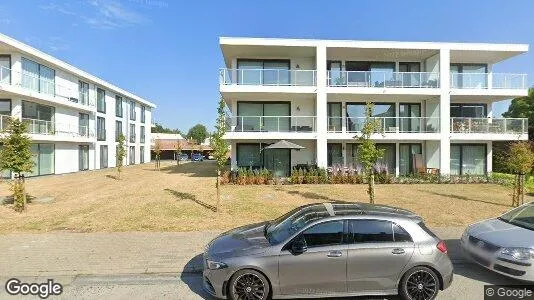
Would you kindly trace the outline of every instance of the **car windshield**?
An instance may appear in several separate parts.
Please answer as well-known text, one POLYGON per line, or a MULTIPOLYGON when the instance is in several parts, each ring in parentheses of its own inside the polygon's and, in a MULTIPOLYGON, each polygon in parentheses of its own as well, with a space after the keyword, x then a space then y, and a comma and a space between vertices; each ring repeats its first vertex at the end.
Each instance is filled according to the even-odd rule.
POLYGON ((323 218, 330 215, 323 204, 315 204, 317 205, 312 205, 295 209, 284 215, 272 221, 266 225, 265 232, 266 237, 271 245, 275 245, 283 242, 293 234, 315 220, 323 218))
POLYGON ((529 204, 521 206, 510 211, 502 215, 499 219, 505 222, 521 227, 531 230, 534 230, 534 204, 530 203, 529 204))

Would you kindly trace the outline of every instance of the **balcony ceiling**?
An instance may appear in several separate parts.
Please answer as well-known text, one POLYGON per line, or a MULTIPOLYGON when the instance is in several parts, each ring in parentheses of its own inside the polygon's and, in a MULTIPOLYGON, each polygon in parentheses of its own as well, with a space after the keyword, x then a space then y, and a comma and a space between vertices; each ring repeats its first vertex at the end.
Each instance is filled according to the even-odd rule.
POLYGON ((452 63, 487 63, 494 64, 499 62, 521 54, 527 51, 495 51, 473 50, 451 50, 451 56, 450 58, 452 63))
POLYGON ((439 53, 439 51, 434 49, 396 49, 374 48, 327 48, 327 56, 329 60, 343 60, 366 61, 421 61, 439 53))
POLYGON ((310 47, 276 46, 248 45, 234 45, 222 44, 221 47, 227 69, 231 67, 231 62, 232 58, 282 58, 286 59, 292 57, 300 57, 298 58, 312 57, 316 56, 316 47, 310 47))

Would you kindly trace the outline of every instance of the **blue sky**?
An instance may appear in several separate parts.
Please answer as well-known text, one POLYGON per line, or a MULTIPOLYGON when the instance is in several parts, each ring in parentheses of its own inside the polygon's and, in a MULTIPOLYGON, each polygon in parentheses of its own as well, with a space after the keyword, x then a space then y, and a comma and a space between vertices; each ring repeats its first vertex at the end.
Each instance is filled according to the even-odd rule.
MULTIPOLYGON (((258 1, 242 1, 112 0, 19 0, 0 2, 0 32, 29 44, 156 103, 155 119, 166 126, 186 131, 196 123, 203 123, 212 128, 216 115, 216 102, 218 98, 218 68, 224 66, 217 38, 221 36, 311 38, 372 40, 474 42, 521 43, 534 44, 534 27, 532 21, 534 1, 526 0, 493 1, 489 0, 407 1, 341 1, 280 0, 258 1)), ((494 67, 494 72, 528 73, 530 86, 534 81, 533 48, 530 53, 511 59, 494 67)), ((506 110, 506 104, 502 103, 495 108, 497 113, 506 110)))

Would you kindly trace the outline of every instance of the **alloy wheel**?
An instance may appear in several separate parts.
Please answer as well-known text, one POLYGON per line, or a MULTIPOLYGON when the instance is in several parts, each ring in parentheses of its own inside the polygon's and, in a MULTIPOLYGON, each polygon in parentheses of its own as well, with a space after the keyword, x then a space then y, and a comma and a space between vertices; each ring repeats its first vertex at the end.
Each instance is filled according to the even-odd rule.
POLYGON ((434 275, 430 273, 425 270, 419 270, 410 275, 410 276, 406 282, 406 291, 410 298, 414 300, 426 300, 433 299, 437 293, 438 287, 438 283, 434 275))
POLYGON ((265 284, 262 279, 255 274, 249 273, 245 273, 236 279, 232 288, 232 292, 234 296, 234 299, 245 300, 261 300, 265 299, 265 293, 266 291, 265 284))

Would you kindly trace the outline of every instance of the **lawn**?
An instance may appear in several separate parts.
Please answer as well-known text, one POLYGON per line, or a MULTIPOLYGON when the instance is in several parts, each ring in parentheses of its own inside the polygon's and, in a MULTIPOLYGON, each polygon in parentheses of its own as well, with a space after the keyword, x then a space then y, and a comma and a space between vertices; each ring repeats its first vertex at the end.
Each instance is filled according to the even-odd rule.
MULTIPOLYGON (((244 224, 275 218, 294 207, 309 203, 333 200, 367 201, 366 185, 304 185, 248 186, 227 185, 222 187, 221 212, 214 212, 210 208, 216 204, 215 192, 214 162, 190 163, 177 166, 170 162, 164 162, 161 171, 155 171, 152 164, 125 167, 121 181, 114 179, 117 171, 110 169, 27 179, 27 192, 34 197, 52 197, 54 201, 47 203, 31 203, 25 213, 17 213, 8 205, 0 205, 0 233, 21 232, 72 231, 79 232, 116 231, 170 231, 225 230, 244 224)), ((377 203, 407 208, 421 215, 429 226, 462 226, 478 220, 496 216, 510 208, 510 191, 504 187, 491 184, 452 185, 422 184, 418 185, 378 185, 376 189, 377 203)), ((7 183, 3 181, 0 185, 0 196, 10 195, 7 183)), ((533 201, 534 197, 528 195, 524 201, 533 201)))

